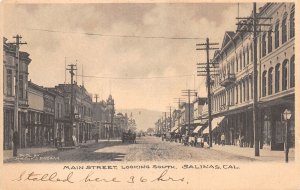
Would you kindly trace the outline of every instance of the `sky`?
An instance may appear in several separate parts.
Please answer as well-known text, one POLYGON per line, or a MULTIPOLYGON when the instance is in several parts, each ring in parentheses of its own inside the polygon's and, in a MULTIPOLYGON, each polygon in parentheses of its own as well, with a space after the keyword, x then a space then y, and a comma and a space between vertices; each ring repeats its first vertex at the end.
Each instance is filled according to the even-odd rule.
MULTIPOLYGON (((213 42, 220 43, 220 48, 225 31, 235 31, 236 16, 249 16, 253 5, 240 3, 238 10, 238 4, 209 4, 199 3, 179 4, 154 3, 126 4, 107 3, 103 4, 4 4, 4 25, 3 29, 4 35, 9 41, 13 41, 13 35, 20 34, 28 44, 21 46, 21 50, 29 53, 32 60, 29 67, 29 78, 36 84, 47 87, 52 87, 65 81, 65 59, 67 64, 77 63, 78 75, 99 77, 77 77, 77 82, 84 85, 91 94, 99 94, 100 98, 107 99, 110 93, 115 100, 116 109, 127 109, 140 108, 161 111, 166 111, 168 105, 175 106, 174 98, 182 97, 181 91, 188 88, 197 90, 200 96, 206 96, 205 78, 196 76, 196 63, 206 61, 206 52, 196 51, 196 44, 205 42, 207 37, 213 42), (195 38, 193 39, 168 39, 170 38, 195 38), (121 36, 141 36, 134 38, 121 36), (146 37, 165 37, 163 38, 144 38, 146 37), (86 35, 91 34, 102 34, 100 35, 86 35)), ((67 72, 66 82, 70 84, 70 76, 67 72)))

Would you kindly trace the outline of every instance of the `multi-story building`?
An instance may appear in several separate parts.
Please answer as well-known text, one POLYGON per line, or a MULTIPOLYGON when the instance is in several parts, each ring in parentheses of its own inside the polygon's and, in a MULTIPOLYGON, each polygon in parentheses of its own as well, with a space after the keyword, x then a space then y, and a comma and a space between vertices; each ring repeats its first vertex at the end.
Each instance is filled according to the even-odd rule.
POLYGON ((43 97, 44 99, 44 110, 42 116, 42 140, 41 144, 46 146, 49 145, 54 145, 54 124, 55 100, 55 93, 52 92, 45 88, 44 89, 43 97))
POLYGON ((119 113, 115 115, 114 120, 114 125, 115 123, 114 127, 115 137, 121 137, 122 133, 128 131, 128 117, 126 113, 125 114, 119 113))
POLYGON ((93 132, 93 136, 98 135, 98 136, 100 139, 104 139, 108 138, 109 124, 110 126, 109 120, 109 116, 108 109, 106 109, 107 105, 105 101, 103 100, 99 102, 93 102, 93 108, 92 110, 93 114, 92 116, 95 128, 96 128, 93 132))
POLYGON ((55 144, 58 145, 65 146, 65 139, 67 139, 67 132, 70 127, 70 118, 68 117, 66 117, 65 110, 65 97, 63 93, 59 90, 54 88, 48 88, 48 90, 55 94, 55 106, 54 127, 54 139, 56 142, 54 143, 62 143, 60 144, 55 144))
MULTIPOLYGON (((292 116, 290 124, 290 132, 292 139, 291 146, 294 146, 294 104, 295 72, 295 26, 294 22, 295 8, 294 3, 268 3, 259 9, 258 16, 265 17, 272 17, 271 20, 260 19, 260 24, 271 24, 271 26, 262 26, 259 33, 258 42, 258 108, 259 112, 258 123, 261 129, 260 134, 260 146, 283 150, 283 144, 285 135, 284 130, 284 123, 282 114, 285 109, 292 111, 292 116)), ((252 33, 247 32, 225 32, 221 49, 214 54, 214 61, 219 63, 218 76, 213 77, 212 90, 212 113, 213 117, 222 122, 220 132, 225 134, 227 144, 236 144, 238 139, 243 139, 243 146, 253 146, 253 118, 252 114, 253 94, 253 52, 252 33)), ((244 28, 237 28, 241 31, 244 28)))
POLYGON ((27 141, 26 146, 32 147, 37 146, 41 146, 42 144, 42 139, 44 136, 42 133, 43 129, 42 124, 42 118, 44 111, 44 90, 42 87, 35 84, 30 81, 28 83, 28 104, 29 104, 27 116, 27 126, 28 132, 26 137, 27 141))
MULTIPOLYGON (((14 131, 14 121, 15 123, 14 114, 15 116, 14 109, 16 100, 15 97, 16 90, 15 87, 17 64, 16 49, 15 45, 7 43, 7 39, 5 37, 3 40, 3 91, 3 118, 4 134, 3 143, 4 149, 12 149, 12 135, 14 131)), ((27 87, 28 85, 28 65, 30 64, 31 60, 28 53, 20 51, 19 56, 20 63, 18 67, 19 81, 19 87, 18 91, 19 95, 18 112, 18 126, 19 146, 24 147, 26 142, 25 138, 26 128, 26 118, 28 103, 27 87)))
POLYGON ((73 126, 68 128, 64 130, 65 134, 65 143, 67 146, 73 144, 85 142, 92 138, 91 131, 93 125, 92 116, 92 96, 87 91, 84 86, 79 86, 76 84, 73 85, 73 100, 74 116, 71 116, 71 94, 72 88, 71 84, 60 84, 54 88, 58 90, 64 95, 65 109, 65 117, 71 119, 73 126))

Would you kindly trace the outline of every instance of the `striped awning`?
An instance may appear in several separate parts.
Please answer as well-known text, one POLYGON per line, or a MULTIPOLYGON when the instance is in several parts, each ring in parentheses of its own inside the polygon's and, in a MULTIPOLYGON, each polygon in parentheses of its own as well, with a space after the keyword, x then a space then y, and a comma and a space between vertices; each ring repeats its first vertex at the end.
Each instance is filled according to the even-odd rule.
MULTIPOLYGON (((225 116, 221 116, 221 117, 214 118, 212 121, 211 127, 212 125, 212 131, 214 129, 223 121, 224 117, 225 116)), ((209 127, 208 127, 204 129, 203 134, 208 133, 209 133, 209 127)))

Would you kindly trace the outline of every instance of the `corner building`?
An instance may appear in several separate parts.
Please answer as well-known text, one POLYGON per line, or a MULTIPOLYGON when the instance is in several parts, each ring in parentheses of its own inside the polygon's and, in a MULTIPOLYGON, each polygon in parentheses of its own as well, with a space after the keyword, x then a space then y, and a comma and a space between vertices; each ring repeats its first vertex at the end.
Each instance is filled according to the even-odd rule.
MULTIPOLYGON (((258 121, 260 129, 259 133, 260 137, 260 147, 275 150, 284 150, 285 128, 285 122, 282 115, 285 109, 292 111, 292 116, 289 123, 290 147, 294 147, 295 141, 295 126, 294 122, 295 104, 295 21, 294 17, 295 13, 295 7, 294 3, 268 3, 259 9, 258 13, 258 17, 272 17, 272 20, 260 20, 259 23, 264 24, 271 24, 271 26, 261 26, 262 32, 258 32, 257 49, 258 90, 258 121)), ((218 71, 218 75, 212 77, 211 90, 212 88, 212 118, 223 117, 224 122, 219 126, 219 133, 225 133, 226 144, 253 147, 254 140, 253 127, 253 40, 253 34, 248 32, 237 32, 227 31, 224 36, 222 45, 220 50, 215 52, 213 60, 219 63, 218 71)), ((217 139, 221 135, 215 135, 217 139)), ((244 28, 237 28, 241 30, 244 28)))

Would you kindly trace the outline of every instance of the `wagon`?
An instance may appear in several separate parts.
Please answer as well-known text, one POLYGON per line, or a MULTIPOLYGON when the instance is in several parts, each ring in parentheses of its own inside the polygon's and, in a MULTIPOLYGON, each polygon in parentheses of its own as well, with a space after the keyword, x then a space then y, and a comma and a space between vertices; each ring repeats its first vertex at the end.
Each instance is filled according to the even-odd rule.
POLYGON ((123 132, 122 137, 122 143, 127 143, 125 142, 130 143, 136 143, 136 134, 134 133, 129 133, 123 132))

